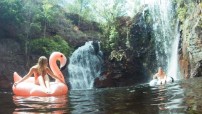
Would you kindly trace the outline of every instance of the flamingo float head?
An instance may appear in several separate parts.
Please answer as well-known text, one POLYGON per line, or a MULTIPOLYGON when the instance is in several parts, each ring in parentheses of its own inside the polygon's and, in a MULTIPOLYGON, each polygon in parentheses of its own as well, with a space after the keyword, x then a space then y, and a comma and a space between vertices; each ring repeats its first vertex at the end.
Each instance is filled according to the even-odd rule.
POLYGON ((50 55, 49 62, 50 66, 51 64, 52 63, 56 61, 60 61, 60 69, 64 68, 65 67, 67 62, 67 57, 66 59, 65 55, 60 52, 54 52, 50 55))

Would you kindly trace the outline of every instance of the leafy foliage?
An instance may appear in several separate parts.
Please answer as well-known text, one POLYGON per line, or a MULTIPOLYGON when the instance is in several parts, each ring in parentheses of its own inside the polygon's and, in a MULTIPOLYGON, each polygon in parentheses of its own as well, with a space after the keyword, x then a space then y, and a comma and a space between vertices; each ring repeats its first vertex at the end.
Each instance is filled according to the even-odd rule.
POLYGON ((119 36, 117 31, 115 27, 113 27, 110 31, 109 40, 109 44, 111 49, 115 49, 117 46, 117 42, 116 42, 119 36))
POLYGON ((124 50, 120 50, 118 51, 113 50, 110 55, 109 58, 111 60, 122 61, 122 60, 127 58, 126 55, 126 54, 124 50))
MULTIPOLYGON (((120 25, 119 27, 118 18, 121 17, 126 16, 127 12, 126 1, 124 0, 104 0, 106 1, 100 0, 93 1, 87 0, 74 0, 74 2, 66 6, 69 12, 79 14, 84 20, 88 20, 95 21, 99 23, 100 23, 100 27, 102 32, 102 36, 104 36, 100 39, 102 42, 102 47, 107 50, 110 51, 114 50, 114 49, 118 48, 119 44, 122 43, 124 44, 122 39, 126 38, 128 36, 119 35, 122 34, 119 30, 118 32, 120 25)), ((78 19, 77 25, 79 26, 80 21, 83 21, 80 19, 78 19)), ((125 43, 126 41, 126 40, 124 41, 125 43)))
MULTIPOLYGON (((103 0, 98 0, 94 1, 90 0, 76 0, 72 3, 67 4, 63 4, 63 0, 0 0, 0 14, 1 12, 0 21, 1 21, 0 25, 1 31, 0 29, 0 34, 4 35, 9 38, 10 33, 15 38, 21 42, 25 55, 28 55, 29 51, 31 47, 35 48, 32 51, 39 53, 36 48, 45 47, 38 50, 44 50, 40 53, 46 52, 44 53, 49 53, 49 49, 53 51, 52 47, 58 47, 53 45, 58 41, 54 41, 55 38, 53 38, 54 35, 58 35, 62 36, 66 38, 67 34, 66 31, 73 28, 70 26, 65 28, 64 23, 74 24, 74 22, 66 21, 68 20, 67 13, 76 14, 78 15, 78 19, 75 26, 78 26, 78 30, 75 31, 79 32, 83 30, 89 30, 97 29, 98 31, 102 31, 101 39, 103 43, 102 44, 104 48, 110 51, 118 47, 121 43, 125 44, 126 41, 122 40, 126 37, 118 31, 120 26, 118 26, 117 19, 118 17, 125 16, 127 12, 126 7, 126 0, 108 0, 103 2, 103 0), (93 27, 96 25, 90 22, 92 22, 100 22, 100 28, 93 27), (86 21, 87 19, 89 23, 84 24, 83 26, 81 21, 86 21), (53 37, 49 40, 51 41, 47 40, 47 37, 53 37), (90 29, 89 29, 85 26, 90 26, 90 29), (39 38, 45 38, 40 40, 39 38), (32 45, 30 48, 30 43, 32 45), (47 44, 50 43, 50 46, 47 44), (34 46, 37 45, 37 47, 34 46)), ((75 33, 75 32, 72 32, 71 35, 75 33)))
POLYGON ((0 36, 1 36, 0 38, 9 37, 13 37, 17 35, 17 31, 18 31, 17 27, 18 29, 21 24, 19 23, 24 21, 24 17, 21 15, 21 11, 23 10, 22 8, 23 6, 20 1, 16 0, 1 0, 0 3, 0 29, 1 27, 0 32, 0 36), (15 30, 16 30, 16 31, 12 31, 15 30))
POLYGON ((177 11, 178 15, 178 17, 182 23, 185 19, 187 10, 186 7, 181 7, 183 8, 179 8, 177 11))
POLYGON ((85 19, 91 19, 91 13, 90 15, 91 10, 89 4, 92 2, 89 0, 73 0, 75 1, 71 4, 68 4, 66 7, 67 11, 70 13, 78 14, 85 19))
POLYGON ((31 53, 39 54, 40 55, 44 55, 48 56, 49 55, 54 51, 59 51, 63 53, 68 56, 69 55, 71 50, 67 42, 64 40, 59 36, 56 36, 52 38, 42 38, 36 39, 31 41, 29 45, 31 47, 29 48, 31 53))

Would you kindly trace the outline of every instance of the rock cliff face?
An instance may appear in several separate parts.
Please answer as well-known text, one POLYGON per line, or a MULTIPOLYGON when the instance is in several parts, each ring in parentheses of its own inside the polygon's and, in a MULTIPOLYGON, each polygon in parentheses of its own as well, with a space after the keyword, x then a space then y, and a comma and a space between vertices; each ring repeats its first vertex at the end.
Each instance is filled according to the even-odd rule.
POLYGON ((181 49, 179 53, 180 55, 180 62, 181 72, 182 74, 185 78, 196 77, 202 76, 201 74, 202 70, 202 66, 201 68, 202 62, 201 63, 202 59, 202 3, 194 1, 184 2, 186 1, 183 2, 178 4, 179 8, 178 6, 178 18, 180 18, 181 23, 180 27, 181 29, 181 42, 180 49, 181 49), (182 10, 183 9, 187 12, 182 12, 182 10), (183 15, 183 19, 182 16, 181 19, 179 16, 181 16, 183 15))
POLYGON ((3 88, 11 88, 11 85, 13 81, 12 76, 14 71, 16 71, 23 75, 24 75, 25 71, 26 71, 25 64, 26 62, 22 51, 20 47, 20 45, 17 41, 10 39, 0 39, 0 55, 1 53, 0 60, 0 87, 3 88))
MULTIPOLYGON (((150 26, 149 22, 145 21, 145 13, 140 12, 134 16, 132 20, 126 20, 128 21, 128 25, 122 26, 122 28, 127 27, 128 27, 129 31, 129 38, 130 47, 125 46, 120 46, 120 48, 112 51, 110 54, 106 54, 104 60, 105 61, 104 68, 105 66, 104 71, 101 77, 96 78, 94 83, 95 87, 101 88, 108 87, 129 86, 140 83, 146 82, 150 79, 151 73, 154 69, 156 64, 155 60, 156 60, 154 45, 154 38, 153 40, 151 36, 152 32, 151 24, 150 26)), ((125 37, 122 38, 126 38, 126 35, 125 37)), ((124 44, 124 42, 121 43, 124 44)))

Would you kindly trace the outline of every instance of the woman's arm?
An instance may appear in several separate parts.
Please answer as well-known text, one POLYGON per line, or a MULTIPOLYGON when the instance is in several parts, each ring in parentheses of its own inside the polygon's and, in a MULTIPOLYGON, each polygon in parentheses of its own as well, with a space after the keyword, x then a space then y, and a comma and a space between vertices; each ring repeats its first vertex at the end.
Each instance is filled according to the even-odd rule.
POLYGON ((62 79, 57 76, 48 68, 47 67, 47 72, 52 78, 60 80, 61 82, 65 83, 62 79))
POLYGON ((14 83, 15 86, 19 83, 25 80, 31 76, 34 72, 34 69, 32 68, 30 68, 29 72, 20 80, 19 81, 14 83))

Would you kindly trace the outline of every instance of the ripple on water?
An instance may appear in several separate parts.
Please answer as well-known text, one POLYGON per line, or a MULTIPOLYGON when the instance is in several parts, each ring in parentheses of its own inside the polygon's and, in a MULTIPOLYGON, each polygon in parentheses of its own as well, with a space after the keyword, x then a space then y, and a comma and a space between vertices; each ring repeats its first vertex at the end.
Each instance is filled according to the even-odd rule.
POLYGON ((124 114, 129 113, 133 114, 137 113, 142 114, 172 114, 176 113, 179 114, 183 114, 186 109, 186 105, 183 105, 184 97, 184 91, 178 83, 168 84, 163 86, 159 86, 151 87, 147 84, 142 84, 142 85, 126 87, 112 88, 99 89, 83 90, 71 90, 68 95, 64 96, 52 97, 31 97, 13 96, 12 94, 4 93, 0 93, 0 103, 1 107, 8 111, 18 113, 18 112, 25 113, 54 113, 89 114, 124 114))
POLYGON ((67 108, 65 107, 67 107, 67 103, 68 101, 66 96, 50 97, 43 97, 27 96, 15 96, 14 94, 13 99, 13 101, 17 107, 16 106, 15 113, 24 112, 28 112, 43 113, 47 112, 60 113, 68 112, 67 108))
POLYGON ((156 105, 159 106, 160 111, 162 111, 162 110, 167 112, 168 113, 185 113, 185 111, 187 107, 184 104, 183 106, 184 96, 184 91, 182 87, 177 83, 170 83, 172 84, 168 84, 163 86, 158 86, 154 88, 153 89, 153 93, 154 97, 156 94, 157 96, 152 98, 154 99, 152 100, 156 101, 156 104, 152 104, 152 105, 156 105))

